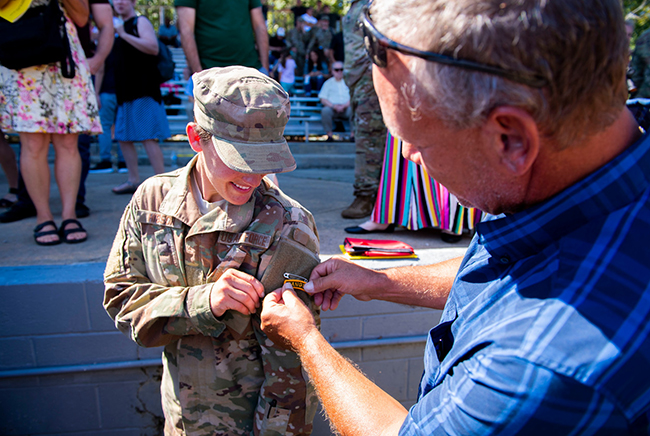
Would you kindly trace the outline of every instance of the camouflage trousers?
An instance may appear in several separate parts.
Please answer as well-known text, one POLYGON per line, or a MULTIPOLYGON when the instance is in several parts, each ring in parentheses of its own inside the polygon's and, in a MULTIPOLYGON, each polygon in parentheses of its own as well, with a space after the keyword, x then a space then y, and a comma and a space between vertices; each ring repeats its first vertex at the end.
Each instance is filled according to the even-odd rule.
POLYGON ((384 123, 377 95, 374 89, 371 76, 364 76, 351 88, 351 104, 354 116, 355 142, 355 171, 354 196, 374 196, 377 192, 383 161, 387 129, 384 123))
POLYGON ((316 394, 301 366, 300 359, 295 353, 276 347, 261 330, 259 313, 249 317, 249 323, 240 334, 235 328, 228 327, 217 339, 199 336, 183 338, 177 349, 178 356, 174 356, 166 350, 166 373, 163 378, 171 377, 176 385, 181 403, 185 405, 181 424, 166 416, 165 435, 228 436, 289 436, 310 435, 318 404, 316 394), (197 356, 203 359, 215 359, 214 367, 200 369, 183 366, 172 370, 173 376, 167 371, 178 358, 188 354, 196 356, 203 347, 197 346, 196 341, 212 341, 214 349, 214 356, 197 356))

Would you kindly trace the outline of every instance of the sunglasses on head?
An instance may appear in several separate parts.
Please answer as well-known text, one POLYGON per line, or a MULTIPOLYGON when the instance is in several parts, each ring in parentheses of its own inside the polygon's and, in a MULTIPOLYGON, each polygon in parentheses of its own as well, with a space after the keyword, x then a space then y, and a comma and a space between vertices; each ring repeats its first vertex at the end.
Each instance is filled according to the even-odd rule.
POLYGON ((424 51, 409 47, 392 40, 379 32, 370 19, 369 5, 364 10, 360 17, 359 22, 364 35, 364 42, 365 48, 372 62, 380 68, 385 68, 387 64, 387 50, 391 49, 409 55, 419 57, 428 61, 472 70, 494 75, 501 77, 536 88, 541 88, 547 85, 547 80, 541 76, 535 75, 525 75, 514 71, 510 71, 493 66, 456 58, 442 54, 424 51))

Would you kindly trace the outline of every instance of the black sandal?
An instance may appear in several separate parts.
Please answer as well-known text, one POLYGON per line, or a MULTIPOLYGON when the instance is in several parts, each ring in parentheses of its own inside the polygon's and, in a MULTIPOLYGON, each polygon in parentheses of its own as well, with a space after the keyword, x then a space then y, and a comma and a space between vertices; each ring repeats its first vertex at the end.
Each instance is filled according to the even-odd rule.
POLYGON ((75 219, 68 219, 63 221, 59 229, 59 235, 61 239, 65 242, 69 244, 79 243, 84 242, 87 238, 87 236, 81 239, 68 239, 68 236, 74 233, 87 233, 79 221, 75 219), (69 229, 64 228, 69 224, 76 224, 77 227, 69 229))
POLYGON ((35 241, 38 245, 47 246, 57 245, 61 243, 61 239, 59 231, 53 221, 47 221, 38 225, 34 229, 34 234, 33 234, 35 241), (42 242, 38 240, 38 238, 50 235, 58 235, 59 239, 52 241, 42 242), (54 230, 41 231, 42 229, 49 225, 54 226, 54 230))
MULTIPOLYGON (((12 201, 5 198, 0 198, 0 208, 9 208, 13 206, 17 201, 12 201)), ((17 188, 9 188, 9 192, 8 195, 11 194, 15 195, 17 198, 19 192, 17 188)))

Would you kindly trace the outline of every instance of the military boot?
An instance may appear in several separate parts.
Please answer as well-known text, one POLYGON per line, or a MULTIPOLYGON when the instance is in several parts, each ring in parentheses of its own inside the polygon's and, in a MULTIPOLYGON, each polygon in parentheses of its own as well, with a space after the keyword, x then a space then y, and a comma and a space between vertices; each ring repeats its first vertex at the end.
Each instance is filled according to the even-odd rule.
POLYGON ((356 197, 351 205, 341 213, 341 217, 348 219, 355 219, 362 218, 366 217, 370 215, 373 209, 375 201, 375 196, 367 196, 361 195, 356 197))

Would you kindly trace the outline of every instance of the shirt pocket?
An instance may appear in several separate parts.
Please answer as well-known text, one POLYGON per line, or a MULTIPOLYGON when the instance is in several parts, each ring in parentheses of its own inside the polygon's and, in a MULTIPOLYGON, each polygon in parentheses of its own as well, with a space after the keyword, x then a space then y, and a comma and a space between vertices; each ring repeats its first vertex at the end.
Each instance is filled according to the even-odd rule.
POLYGON ((144 260, 149 278, 154 283, 166 286, 186 286, 186 282, 182 260, 178 247, 182 237, 183 230, 180 222, 172 217, 160 213, 148 211, 139 211, 137 218, 142 227, 142 245, 144 260))

